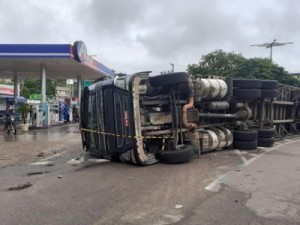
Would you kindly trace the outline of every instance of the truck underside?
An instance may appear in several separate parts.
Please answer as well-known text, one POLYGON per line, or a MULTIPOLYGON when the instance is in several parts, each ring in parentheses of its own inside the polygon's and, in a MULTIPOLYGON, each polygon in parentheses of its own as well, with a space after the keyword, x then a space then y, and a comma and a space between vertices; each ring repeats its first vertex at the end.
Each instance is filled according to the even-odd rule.
POLYGON ((179 163, 188 161, 196 155, 215 150, 220 150, 226 148, 235 148, 245 150, 254 150, 258 146, 269 147, 273 145, 275 139, 298 134, 299 108, 298 104, 300 93, 300 89, 280 84, 274 80, 258 80, 222 79, 217 77, 201 78, 181 72, 151 76, 149 71, 100 81, 84 89, 81 102, 81 120, 82 142, 85 149, 89 152, 101 158, 116 160, 142 165, 150 165, 159 161, 169 163, 179 163))

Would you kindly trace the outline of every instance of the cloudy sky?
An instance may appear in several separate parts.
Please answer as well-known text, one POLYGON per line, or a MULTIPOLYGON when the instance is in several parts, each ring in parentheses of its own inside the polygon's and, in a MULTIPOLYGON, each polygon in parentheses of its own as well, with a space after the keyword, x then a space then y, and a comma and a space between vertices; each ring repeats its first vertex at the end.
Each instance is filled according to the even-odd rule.
POLYGON ((246 58, 257 57, 269 57, 270 50, 260 47, 250 47, 251 44, 260 44, 273 41, 276 37, 278 42, 293 42, 293 44, 273 48, 273 60, 290 72, 300 72, 300 0, 174 0, 49 0, 45 1, 37 0, 0 0, 0 43, 19 43, 71 44, 78 39, 84 41, 88 49, 88 54, 96 55, 96 59, 117 72, 130 73, 146 70, 151 70, 155 73, 171 70, 170 62, 175 63, 175 71, 184 71, 188 64, 198 63, 201 56, 218 49, 229 52, 242 53, 246 58))

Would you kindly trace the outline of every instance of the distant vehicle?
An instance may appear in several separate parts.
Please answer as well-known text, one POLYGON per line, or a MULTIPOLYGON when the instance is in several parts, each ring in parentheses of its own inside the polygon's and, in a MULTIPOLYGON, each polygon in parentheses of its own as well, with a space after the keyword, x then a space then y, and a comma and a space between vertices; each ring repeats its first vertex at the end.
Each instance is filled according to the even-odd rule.
POLYGON ((14 116, 10 116, 8 121, 7 128, 7 134, 11 134, 11 133, 15 135, 17 134, 17 132, 15 120, 14 116))
POLYGON ((83 147, 89 152, 101 158, 121 161, 141 165, 150 165, 159 161, 169 163, 177 163, 186 162, 203 153, 226 148, 234 148, 244 150, 255 150, 258 146, 269 147, 274 144, 274 138, 281 138, 287 135, 298 134, 299 105, 298 105, 300 89, 293 87, 279 84, 276 80, 261 80, 223 79, 216 77, 201 78, 182 72, 171 73, 154 76, 150 76, 150 72, 141 72, 131 75, 117 77, 97 82, 84 89, 80 107, 82 139, 83 147))

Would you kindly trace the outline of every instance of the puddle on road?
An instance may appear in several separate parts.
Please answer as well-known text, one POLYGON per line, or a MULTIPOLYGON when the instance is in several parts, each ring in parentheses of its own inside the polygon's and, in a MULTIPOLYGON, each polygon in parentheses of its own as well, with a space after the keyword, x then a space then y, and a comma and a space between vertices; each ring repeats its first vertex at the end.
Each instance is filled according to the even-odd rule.
POLYGON ((13 187, 8 188, 7 191, 16 191, 25 189, 30 187, 33 185, 29 182, 28 182, 24 184, 23 184, 13 187))

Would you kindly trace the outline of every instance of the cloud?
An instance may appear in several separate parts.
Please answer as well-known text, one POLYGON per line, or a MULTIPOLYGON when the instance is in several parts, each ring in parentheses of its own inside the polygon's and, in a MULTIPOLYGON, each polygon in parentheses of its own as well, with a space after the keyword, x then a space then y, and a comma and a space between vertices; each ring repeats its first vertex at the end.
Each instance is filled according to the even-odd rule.
MULTIPOLYGON (((0 15, 0 30, 2 35, 1 42, 4 43, 39 43, 64 42, 68 37, 73 25, 72 11, 73 5, 66 2, 55 0, 50 2, 34 0, 26 0, 22 1, 12 0, 8 1, 2 0, 0 3, 1 14, 0 15)), ((78 0, 74 0, 75 4, 78 0)))
POLYGON ((72 43, 76 40, 82 40, 86 42, 90 54, 97 54, 99 59, 103 59, 104 64, 118 71, 131 73, 140 70, 147 69, 158 71, 171 69, 170 62, 175 63, 175 68, 184 70, 187 64, 197 63, 201 56, 217 49, 241 53, 246 57, 269 57, 269 49, 249 46, 253 44, 269 42, 276 38, 280 42, 295 42, 291 45, 274 48, 274 60, 279 64, 294 72, 300 71, 298 62, 300 45, 298 38, 300 34, 298 23, 300 19, 300 1, 296 0, 252 0, 233 0, 229 1, 217 0, 151 0, 147 1, 135 0, 84 0, 54 0, 50 1, 30 0, 19 1, 15 0, 0 0, 0 21, 1 43, 72 43))
POLYGON ((241 39, 242 34, 240 34, 238 25, 234 17, 230 15, 227 15, 218 8, 217 1, 191 0, 183 2, 181 1, 172 1, 172 4, 161 4, 158 10, 157 16, 149 22, 149 31, 142 35, 138 35, 136 40, 144 45, 148 50, 150 55, 163 58, 164 57, 180 56, 184 52, 194 54, 201 49, 210 49, 221 48, 228 43, 229 40, 237 39, 241 39))
POLYGON ((145 4, 143 2, 145 1, 133 0, 109 0, 111 1, 103 0, 94 0, 89 4, 82 8, 77 11, 78 16, 80 15, 82 21, 86 26, 86 30, 95 32, 104 36, 111 36, 117 39, 119 35, 120 36, 128 35, 130 30, 135 24, 139 22, 139 18, 143 18, 143 12, 145 4))

